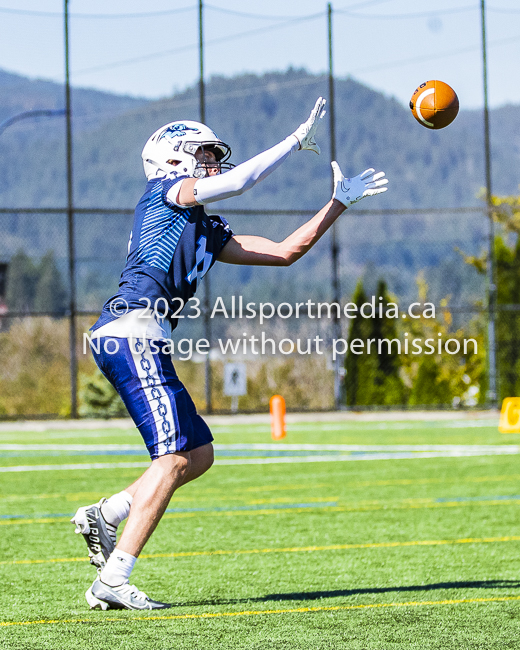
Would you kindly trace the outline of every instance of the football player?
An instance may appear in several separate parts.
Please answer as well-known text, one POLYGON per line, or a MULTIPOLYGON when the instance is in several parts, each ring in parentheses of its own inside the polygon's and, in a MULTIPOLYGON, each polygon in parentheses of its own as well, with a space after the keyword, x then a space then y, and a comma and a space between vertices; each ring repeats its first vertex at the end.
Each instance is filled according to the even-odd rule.
POLYGON ((142 436, 152 461, 150 466, 138 480, 121 492, 96 504, 80 508, 72 520, 87 542, 91 561, 98 569, 98 576, 85 595, 91 608, 158 609, 169 607, 167 603, 155 601, 128 582, 137 558, 159 522, 175 490, 205 473, 213 463, 212 435, 207 425, 197 412, 190 396, 176 374, 167 345, 177 321, 172 315, 194 295, 200 281, 216 261, 232 264, 286 266, 293 264, 316 243, 348 206, 367 196, 379 194, 387 189, 384 173, 370 169, 351 179, 344 177, 337 163, 332 161, 334 188, 332 199, 312 218, 279 243, 263 237, 235 235, 224 218, 207 215, 203 206, 243 193, 268 176, 294 152, 302 149, 321 153, 315 139, 316 129, 325 112, 325 100, 320 97, 306 122, 280 143, 235 167, 229 163, 231 149, 206 125, 191 121, 180 121, 167 124, 153 134, 144 147, 142 155, 147 182, 146 189, 136 208, 126 264, 121 276, 118 293, 107 300, 93 330, 91 347, 98 367, 119 393, 142 436), (128 517, 125 528, 116 546, 116 527, 128 517), (169 314, 165 314, 163 305, 169 306, 169 314))

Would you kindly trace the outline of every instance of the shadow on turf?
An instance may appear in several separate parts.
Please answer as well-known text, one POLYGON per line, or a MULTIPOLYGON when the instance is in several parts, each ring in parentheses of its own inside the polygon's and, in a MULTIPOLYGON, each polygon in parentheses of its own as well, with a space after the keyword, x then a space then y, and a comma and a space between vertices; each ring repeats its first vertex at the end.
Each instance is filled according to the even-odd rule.
POLYGON ((520 589, 520 580, 489 580, 487 581, 452 582, 435 583, 426 585, 418 585, 372 588, 365 588, 323 591, 270 594, 258 597, 235 599, 219 599, 184 602, 181 606, 199 606, 243 604, 257 602, 280 601, 303 601, 368 594, 380 594, 394 592, 425 592, 439 590, 466 589, 520 589))

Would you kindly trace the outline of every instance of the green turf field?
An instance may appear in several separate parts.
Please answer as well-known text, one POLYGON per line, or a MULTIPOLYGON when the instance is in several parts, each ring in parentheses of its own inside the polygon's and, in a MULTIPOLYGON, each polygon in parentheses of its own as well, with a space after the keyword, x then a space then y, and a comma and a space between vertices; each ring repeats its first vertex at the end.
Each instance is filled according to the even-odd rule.
POLYGON ((2 648, 25 649, 119 648, 130 649, 340 649, 387 650, 391 648, 444 649, 520 648, 520 436, 498 434, 495 421, 381 422, 304 422, 290 426, 286 440, 272 448, 268 426, 260 424, 215 425, 218 462, 207 475, 180 490, 137 565, 131 580, 152 597, 174 603, 173 609, 157 612, 90 611, 83 596, 96 574, 86 560, 84 541, 67 521, 77 508, 121 490, 141 473, 147 457, 140 451, 138 433, 123 429, 24 431, 0 429, 0 509, 0 636, 2 648), (97 464, 117 465, 108 469, 91 467, 97 464))

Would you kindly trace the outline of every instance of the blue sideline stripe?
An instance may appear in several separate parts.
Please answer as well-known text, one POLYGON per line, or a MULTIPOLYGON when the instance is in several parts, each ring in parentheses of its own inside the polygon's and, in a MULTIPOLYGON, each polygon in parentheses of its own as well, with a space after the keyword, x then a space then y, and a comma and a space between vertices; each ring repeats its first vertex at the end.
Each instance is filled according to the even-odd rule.
POLYGON ((141 450, 105 450, 83 451, 60 451, 48 450, 23 452, 19 451, 13 452, 0 452, 0 458, 27 457, 40 457, 44 456, 49 457, 60 456, 118 456, 148 456, 146 449, 144 448, 141 450))
MULTIPOLYGON (((347 507, 354 504, 342 504, 335 501, 330 502, 316 503, 274 504, 261 504, 230 507, 206 507, 184 508, 169 508, 164 513, 216 512, 221 512, 276 510, 314 508, 339 507, 343 505, 347 507)), ((436 498, 432 503, 499 501, 511 501, 520 500, 520 495, 499 495, 495 496, 457 497, 436 498)), ((75 513, 48 513, 46 514, 22 514, 0 515, 0 519, 37 519, 46 518, 65 517, 72 518, 75 513)))
MULTIPOLYGON (((50 450, 10 451, 4 451, 0 452, 0 458, 25 457, 58 456, 147 456, 147 450, 144 448, 137 450, 102 450, 98 449, 93 451, 75 450, 66 451, 50 450)), ((215 452, 215 457, 253 457, 308 456, 310 452, 303 450, 217 450, 215 452)), ((343 455, 344 452, 326 450, 320 451, 320 455, 329 455, 334 456, 343 455)), ((352 452, 352 455, 357 455, 372 452, 352 452)))
MULTIPOLYGON (((352 460, 358 459, 399 458, 403 459, 412 458, 430 458, 442 456, 449 457, 462 457, 511 454, 518 454, 520 449, 511 449, 505 446, 496 448, 490 445, 490 448, 470 446, 452 449, 447 445, 446 449, 428 450, 419 448, 401 452, 391 447, 386 453, 379 449, 351 450, 313 449, 309 450, 303 449, 220 449, 215 445, 215 458, 290 458, 307 457, 314 452, 321 457, 344 459, 348 457, 352 460)), ((0 458, 31 457, 113 456, 147 456, 146 449, 104 449, 82 450, 66 449, 60 450, 55 449, 27 450, 0 450, 0 458)))
MULTIPOLYGON (((306 508, 320 508, 338 506, 337 502, 327 502, 325 503, 310 503, 288 504, 277 504, 255 505, 231 507, 217 507, 209 508, 205 507, 193 508, 172 508, 166 509, 165 513, 212 512, 246 511, 255 510, 289 509, 306 508)), ((0 515, 0 519, 31 519, 61 517, 73 517, 75 513, 59 513, 55 514, 32 514, 0 515)))
POLYGON ((481 501, 485 501, 489 500, 493 501, 504 500, 520 500, 520 495, 507 495, 505 496, 487 496, 465 497, 455 497, 439 498, 434 501, 437 502, 460 502, 481 501))

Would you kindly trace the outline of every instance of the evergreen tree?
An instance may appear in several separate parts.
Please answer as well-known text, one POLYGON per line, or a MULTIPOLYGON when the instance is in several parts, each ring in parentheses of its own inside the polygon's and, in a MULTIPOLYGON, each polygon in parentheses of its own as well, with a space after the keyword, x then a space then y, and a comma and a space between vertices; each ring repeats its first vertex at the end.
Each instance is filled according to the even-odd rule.
POLYGON ((423 356, 420 362, 419 369, 411 390, 409 401, 410 406, 438 406, 450 404, 451 393, 448 379, 442 377, 441 370, 438 363, 430 356, 423 356))
MULTIPOLYGON (((497 360, 499 379, 499 393, 500 399, 510 396, 520 395, 520 317, 517 311, 497 310, 496 322, 497 360)), ((495 250, 497 293, 497 305, 520 305, 520 237, 515 245, 509 248, 501 236, 496 236, 495 241, 495 250)))
POLYGON ((53 251, 48 251, 42 259, 38 269, 38 279, 36 285, 35 292, 34 307, 35 311, 53 312, 57 315, 65 313, 67 305, 67 293, 63 284, 62 277, 57 267, 53 251))
POLYGON ((11 259, 8 267, 7 278, 6 303, 10 312, 26 312, 31 311, 34 307, 34 297, 38 274, 37 269, 30 258, 23 251, 19 250, 11 259))
POLYGON ((379 281, 375 298, 376 309, 371 318, 364 318, 360 313, 361 306, 369 301, 360 279, 352 300, 357 306, 358 317, 353 320, 349 335, 349 349, 353 339, 360 339, 365 343, 361 355, 348 352, 345 364, 346 372, 345 384, 347 406, 401 405, 407 402, 406 389, 400 376, 401 360, 398 346, 395 342, 389 346, 385 341, 395 341, 398 337, 396 318, 392 318, 388 315, 388 306, 391 301, 384 281, 379 281), (369 354, 367 350, 367 340, 372 340, 369 354), (379 302, 382 302, 382 318, 379 314, 379 302))
MULTIPOLYGON (((520 395, 520 313, 514 310, 500 309, 500 306, 520 306, 520 196, 510 196, 502 197, 492 196, 493 217, 502 227, 502 232, 496 235, 494 240, 496 295, 498 309, 496 313, 497 381, 499 402, 506 397, 520 395)), ((466 262, 474 267, 481 274, 486 275, 486 253, 478 257, 462 255, 466 262)))
POLYGON ((360 315, 360 307, 367 302, 367 297, 364 291, 362 280, 359 280, 352 301, 357 307, 357 317, 353 319, 348 338, 349 351, 346 357, 345 363, 346 375, 345 379, 346 399, 347 406, 368 406, 373 404, 373 397, 374 377, 377 371, 377 355, 366 353, 366 342, 370 334, 370 321, 360 315), (364 343, 361 354, 356 354, 350 351, 352 342, 356 339, 361 339, 364 343))
POLYGON ((394 342, 399 339, 397 329, 397 318, 392 318, 389 313, 389 303, 392 302, 388 294, 386 283, 381 279, 377 285, 376 300, 376 313, 369 322, 371 327, 369 337, 371 339, 375 339, 377 354, 377 369, 373 378, 374 384, 373 388, 372 401, 373 405, 402 405, 406 403, 406 391, 400 375, 401 359, 398 345, 394 342), (380 301, 382 305, 382 318, 379 314, 379 305, 380 301), (385 341, 395 341, 390 345, 385 341))

